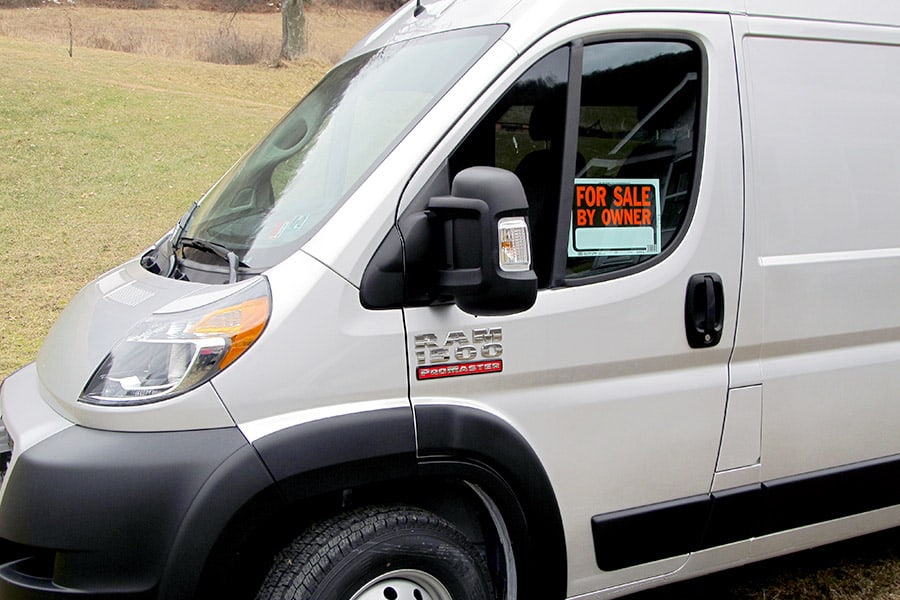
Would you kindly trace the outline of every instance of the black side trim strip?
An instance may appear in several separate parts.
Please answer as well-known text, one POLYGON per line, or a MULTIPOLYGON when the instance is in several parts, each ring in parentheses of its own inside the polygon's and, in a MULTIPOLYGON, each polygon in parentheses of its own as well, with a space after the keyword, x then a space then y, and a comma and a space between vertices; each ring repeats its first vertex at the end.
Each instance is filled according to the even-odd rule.
POLYGON ((696 548, 700 543, 703 523, 709 511, 709 496, 702 495, 649 506, 626 510, 593 517, 592 529, 598 566, 604 570, 609 571, 685 553, 685 548, 696 548))
POLYGON ((714 547, 740 540, 747 539, 759 534, 763 527, 762 515, 763 485, 755 484, 716 492, 711 495, 710 513, 706 528, 697 549, 714 547))
POLYGON ((774 480, 767 482, 592 517, 592 531, 598 568, 609 571, 765 535, 900 504, 900 455, 774 480))
POLYGON ((807 474, 774 480, 764 484, 766 522, 763 533, 770 533, 861 513, 900 504, 900 455, 807 474))

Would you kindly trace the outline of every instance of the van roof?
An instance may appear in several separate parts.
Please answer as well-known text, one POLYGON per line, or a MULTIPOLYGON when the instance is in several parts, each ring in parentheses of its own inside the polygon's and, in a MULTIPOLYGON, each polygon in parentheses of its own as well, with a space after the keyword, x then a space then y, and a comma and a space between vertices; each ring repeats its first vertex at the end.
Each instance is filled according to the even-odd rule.
POLYGON ((896 0, 859 0, 852 2, 845 0, 744 0, 746 14, 757 16, 768 16, 799 19, 889 26, 896 27, 900 26, 900 3, 896 0))
POLYGON ((852 3, 845 0, 559 0, 491 0, 420 0, 422 11, 417 11, 417 0, 411 0, 350 51, 348 57, 380 47, 386 44, 436 32, 488 24, 507 23, 515 33, 508 41, 515 46, 515 39, 527 44, 540 35, 574 19, 604 13, 642 11, 687 11, 724 13, 891 26, 900 26, 900 0, 858 0, 852 3))

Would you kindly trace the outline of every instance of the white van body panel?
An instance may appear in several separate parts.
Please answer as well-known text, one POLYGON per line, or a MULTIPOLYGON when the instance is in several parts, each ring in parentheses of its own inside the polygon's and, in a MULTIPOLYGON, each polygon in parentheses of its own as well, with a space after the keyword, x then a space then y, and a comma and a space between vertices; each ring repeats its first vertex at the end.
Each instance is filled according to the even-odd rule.
MULTIPOLYGON (((594 34, 609 39, 639 30, 651 38, 655 32, 691 31, 708 59, 709 92, 699 198, 687 236, 664 262, 631 276, 585 286, 539 291, 536 305, 525 313, 504 317, 473 317, 453 307, 407 309, 406 314, 411 365, 416 365, 413 339, 418 334, 502 327, 504 372, 486 377, 463 377, 434 381, 410 381, 414 406, 455 403, 477 406, 506 420, 528 440, 545 466, 557 496, 566 530, 570 596, 672 572, 683 566, 687 556, 609 572, 597 569, 589 523, 593 515, 709 492, 723 423, 728 385, 727 368, 734 332, 740 264, 742 195, 741 143, 731 28, 728 15, 654 14, 652 21, 640 13, 622 13, 576 21, 557 30, 532 46, 496 83, 434 152, 440 158, 479 117, 481 106, 488 106, 535 60, 569 40, 594 34), (726 328, 718 347, 701 351, 688 350, 684 337, 684 298, 687 279, 697 272, 718 272, 726 288, 726 328)), ((430 175, 426 161, 423 174, 413 181, 422 181, 430 175)))
POLYGON ((738 351, 752 363, 750 347, 757 346, 763 391, 762 479, 773 479, 900 453, 900 405, 894 400, 900 382, 900 319, 894 300, 900 290, 896 274, 900 264, 900 155, 900 121, 896 118, 900 81, 894 76, 900 57, 900 31, 895 27, 874 27, 768 18, 748 18, 737 43, 742 56, 747 154, 747 234, 742 310, 747 308, 746 328, 739 326, 738 351))
POLYGON ((272 289, 273 307, 268 329, 241 360, 242 369, 226 369, 212 381, 236 423, 247 430, 248 437, 256 439, 297 424, 346 413, 347 407, 360 402, 369 409, 408 405, 402 316, 399 311, 367 311, 359 304, 359 290, 302 251, 274 267, 267 275, 272 289), (344 406, 326 410, 322 409, 333 405, 344 406))
MULTIPOLYGON (((571 21, 597 15, 613 15, 619 13, 644 13, 674 11, 685 11, 695 13, 702 18, 703 14, 738 12, 743 11, 743 2, 739 0, 699 0, 688 2, 661 0, 650 3, 638 0, 611 1, 577 0, 562 2, 522 2, 516 5, 506 18, 513 24, 504 39, 519 51, 523 51, 543 35, 571 21)), ((655 18, 635 21, 631 26, 635 32, 653 31, 655 27, 655 18)), ((685 31, 695 31, 690 22, 685 22, 685 31)))

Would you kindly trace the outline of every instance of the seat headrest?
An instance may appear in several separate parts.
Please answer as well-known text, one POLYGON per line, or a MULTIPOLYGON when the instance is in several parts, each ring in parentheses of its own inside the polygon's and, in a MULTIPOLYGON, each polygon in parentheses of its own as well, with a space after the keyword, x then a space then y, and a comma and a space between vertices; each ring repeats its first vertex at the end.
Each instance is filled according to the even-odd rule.
POLYGON ((549 141, 560 140, 564 134, 564 125, 566 102, 565 92, 564 88, 557 88, 544 94, 535 105, 531 113, 529 121, 529 135, 533 141, 549 141))

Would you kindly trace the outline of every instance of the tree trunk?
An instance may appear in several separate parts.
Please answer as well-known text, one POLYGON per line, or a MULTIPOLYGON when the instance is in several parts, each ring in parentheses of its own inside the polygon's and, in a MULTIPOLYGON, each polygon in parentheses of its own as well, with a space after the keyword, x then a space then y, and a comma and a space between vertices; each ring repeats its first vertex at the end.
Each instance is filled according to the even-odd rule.
POLYGON ((307 48, 305 20, 303 9, 303 0, 283 0, 281 9, 283 30, 281 57, 287 60, 293 60, 298 58, 306 52, 307 48))

